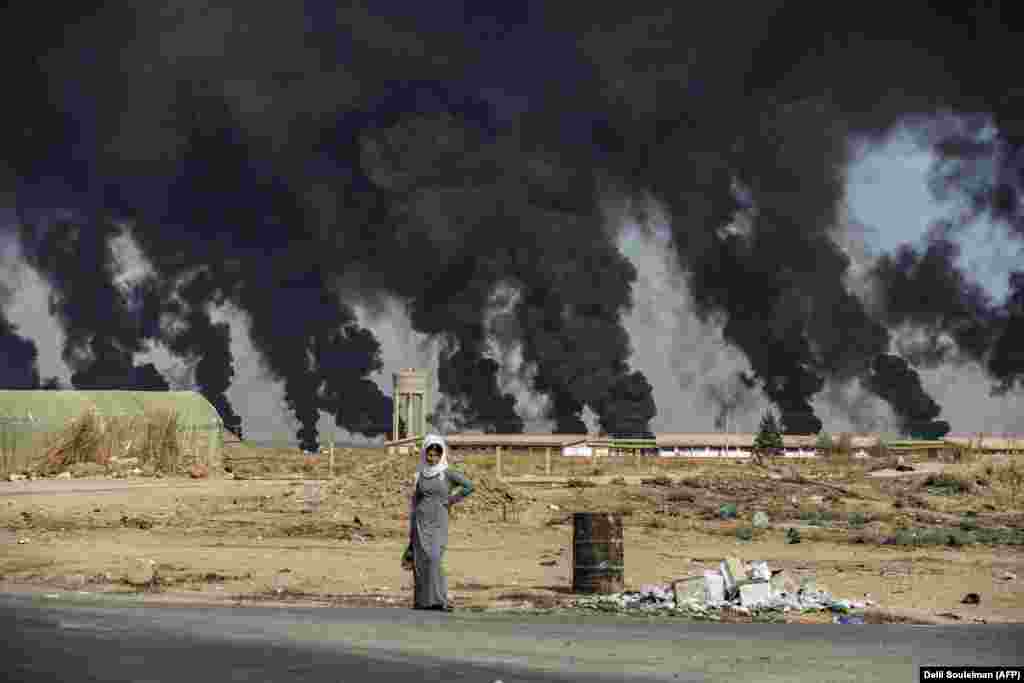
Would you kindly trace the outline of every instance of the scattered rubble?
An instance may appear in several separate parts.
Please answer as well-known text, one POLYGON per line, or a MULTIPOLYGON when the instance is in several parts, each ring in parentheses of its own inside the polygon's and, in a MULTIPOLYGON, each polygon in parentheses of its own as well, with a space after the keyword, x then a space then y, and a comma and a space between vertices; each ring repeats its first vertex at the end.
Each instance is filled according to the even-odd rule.
POLYGON ((762 511, 754 512, 752 523, 755 528, 763 529, 768 527, 770 522, 768 515, 762 511))
POLYGON ((961 601, 962 604, 975 605, 979 605, 981 600, 979 593, 967 593, 961 601))
POLYGON ((740 599, 740 604, 744 607, 750 608, 759 606, 768 603, 772 596, 771 585, 766 582, 752 582, 743 584, 739 587, 740 599))
POLYGON ((771 577, 771 573, 766 562, 759 561, 750 563, 750 567, 749 574, 752 581, 769 581, 771 577))
POLYGON ((586 596, 575 601, 575 607, 610 612, 633 610, 666 612, 717 620, 722 610, 726 609, 743 614, 832 611, 838 615, 833 623, 850 624, 863 624, 863 617, 850 613, 876 605, 867 594, 863 601, 839 600, 818 587, 813 577, 804 577, 799 583, 794 575, 784 570, 772 571, 766 561, 743 563, 739 558, 729 557, 721 561, 719 570, 705 571, 703 575, 684 578, 667 585, 643 585, 640 590, 606 595, 586 596))
POLYGON ((897 459, 894 469, 900 472, 913 471, 916 469, 907 463, 905 457, 901 455, 897 459))

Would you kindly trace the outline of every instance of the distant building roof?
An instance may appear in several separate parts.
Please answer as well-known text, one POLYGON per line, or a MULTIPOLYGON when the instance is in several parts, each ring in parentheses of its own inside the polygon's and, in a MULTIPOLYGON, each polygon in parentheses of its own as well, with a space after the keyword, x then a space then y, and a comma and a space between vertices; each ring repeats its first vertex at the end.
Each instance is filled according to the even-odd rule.
POLYGON ((587 435, 574 434, 479 434, 462 433, 445 436, 445 439, 450 446, 497 446, 542 447, 546 446, 559 447, 572 443, 583 441, 587 439, 587 435))
MULTIPOLYGON (((656 435, 657 445, 662 448, 685 447, 752 448, 757 434, 749 433, 661 433, 656 435)), ((783 443, 786 448, 814 447, 817 440, 816 435, 783 435, 783 443)))
POLYGON ((1024 437, 1010 436, 1004 436, 966 435, 961 434, 957 435, 949 435, 945 438, 945 442, 962 447, 973 447, 985 450, 995 450, 999 451, 1010 450, 1024 450, 1024 437))
MULTIPOLYGON (((593 445, 610 445, 616 442, 645 441, 651 440, 612 437, 593 434, 551 434, 543 433, 521 434, 487 434, 479 432, 464 432, 445 436, 446 441, 453 447, 486 447, 501 446, 525 448, 530 447, 561 447, 586 444, 593 445)), ((678 433, 666 432, 655 434, 654 440, 658 448, 752 448, 756 437, 755 433, 678 433)), ((1024 437, 982 437, 981 447, 987 450, 1024 450, 1024 437)), ((819 435, 783 435, 783 443, 785 448, 816 448, 819 435)), ((879 434, 853 434, 849 445, 856 450, 868 449, 878 445, 882 441, 879 434)), ((946 438, 944 442, 966 447, 978 443, 978 435, 954 435, 946 438)), ((834 444, 838 444, 842 434, 830 434, 834 444)), ((388 442, 393 445, 414 442, 415 437, 398 442, 388 442)), ((942 442, 921 442, 935 445, 942 442)))

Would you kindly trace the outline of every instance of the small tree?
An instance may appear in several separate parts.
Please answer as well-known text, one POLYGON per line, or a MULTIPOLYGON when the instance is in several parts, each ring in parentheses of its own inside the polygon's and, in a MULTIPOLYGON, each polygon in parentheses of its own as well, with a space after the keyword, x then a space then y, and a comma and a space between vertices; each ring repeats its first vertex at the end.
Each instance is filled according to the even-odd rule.
POLYGON ((831 436, 828 432, 823 431, 819 433, 816 442, 816 449, 820 452, 826 455, 831 454, 835 445, 831 436))
POLYGON ((762 418, 759 430, 754 442, 754 447, 755 455, 759 458, 765 455, 776 455, 783 447, 783 441, 780 427, 774 413, 769 409, 762 418))

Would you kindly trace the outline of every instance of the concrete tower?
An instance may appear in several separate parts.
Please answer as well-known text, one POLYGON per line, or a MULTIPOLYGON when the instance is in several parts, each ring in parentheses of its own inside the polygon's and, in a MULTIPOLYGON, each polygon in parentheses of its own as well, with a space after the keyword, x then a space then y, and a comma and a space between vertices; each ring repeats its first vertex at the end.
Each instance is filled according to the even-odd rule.
POLYGON ((404 369, 393 375, 394 383, 393 439, 397 440, 414 436, 424 436, 427 432, 427 416, 430 405, 430 376, 428 371, 415 369, 404 369))

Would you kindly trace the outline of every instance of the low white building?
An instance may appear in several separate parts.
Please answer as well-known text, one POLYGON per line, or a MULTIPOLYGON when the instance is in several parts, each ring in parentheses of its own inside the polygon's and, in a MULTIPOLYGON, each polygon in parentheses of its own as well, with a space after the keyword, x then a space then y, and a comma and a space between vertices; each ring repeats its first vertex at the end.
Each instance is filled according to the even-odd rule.
MULTIPOLYGON (((658 452, 663 457, 742 459, 751 458, 754 453, 755 434, 691 433, 666 433, 657 435, 658 452)), ((816 436, 786 435, 783 439, 782 457, 791 458, 811 458, 817 455, 816 436)))
MULTIPOLYGON (((563 456, 574 457, 637 456, 673 458, 746 459, 753 457, 755 434, 691 433, 681 434, 657 434, 652 448, 647 442, 634 446, 627 442, 616 442, 605 437, 583 439, 564 445, 561 450, 563 456)), ((812 436, 784 436, 781 456, 787 458, 812 458, 817 456, 816 437, 812 436)))

